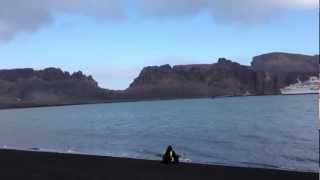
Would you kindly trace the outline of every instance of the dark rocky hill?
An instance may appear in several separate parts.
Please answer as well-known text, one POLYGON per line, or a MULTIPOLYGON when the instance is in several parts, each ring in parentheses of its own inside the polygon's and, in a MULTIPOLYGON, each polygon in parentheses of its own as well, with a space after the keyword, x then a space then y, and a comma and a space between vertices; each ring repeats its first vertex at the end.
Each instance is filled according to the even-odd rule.
POLYGON ((211 64, 177 65, 172 67, 169 65, 145 67, 140 74, 125 91, 113 91, 100 88, 95 80, 90 76, 86 76, 80 71, 71 74, 56 68, 48 68, 43 70, 23 69, 0 70, 0 108, 58 105, 92 103, 154 99, 190 98, 197 97, 228 96, 259 95, 279 94, 281 88, 297 82, 297 79, 305 80, 312 76, 318 76, 319 72, 319 56, 310 56, 297 54, 279 53, 270 53, 254 57, 251 66, 245 66, 224 58, 220 58, 216 63, 211 64))
POLYGON ((17 107, 50 105, 52 104, 57 105, 70 104, 88 102, 105 98, 106 94, 106 90, 99 88, 97 82, 90 76, 84 75, 81 71, 71 74, 56 68, 49 68, 37 71, 32 69, 22 69, 0 70, 0 107, 5 106, 17 106, 17 107))
POLYGON ((319 59, 319 55, 311 56, 298 54, 280 53, 274 52, 276 53, 270 53, 257 56, 254 57, 252 62, 251 64, 253 69, 257 71, 278 72, 282 73, 286 72, 303 73, 317 73, 318 71, 319 59))
POLYGON ((217 63, 212 64, 192 65, 180 65, 171 67, 170 65, 154 66, 144 68, 138 77, 134 81, 127 90, 127 93, 136 98, 173 98, 196 97, 221 96, 238 96, 250 94, 253 95, 260 95, 279 94, 281 88, 297 82, 297 79, 305 80, 312 76, 318 76, 319 56, 311 56, 295 54, 281 53, 272 53, 254 57, 251 66, 244 66, 226 59, 220 58, 217 63))
POLYGON ((259 83, 257 85, 256 89, 258 94, 277 94, 279 91, 279 89, 289 85, 297 82, 297 78, 303 81, 307 79, 312 76, 318 76, 319 72, 319 55, 310 56, 306 55, 297 54, 281 53, 270 53, 254 57, 252 63, 252 69, 256 71, 258 75, 257 78, 259 83))
POLYGON ((180 65, 172 67, 168 65, 148 67, 144 68, 138 78, 135 79, 128 89, 128 93, 138 96, 143 96, 143 98, 150 98, 154 97, 163 98, 170 98, 177 97, 181 98, 186 97, 203 97, 208 96, 231 95, 242 95, 249 91, 254 91, 255 81, 254 77, 255 72, 248 67, 222 58, 217 62, 218 63, 205 65, 180 65))

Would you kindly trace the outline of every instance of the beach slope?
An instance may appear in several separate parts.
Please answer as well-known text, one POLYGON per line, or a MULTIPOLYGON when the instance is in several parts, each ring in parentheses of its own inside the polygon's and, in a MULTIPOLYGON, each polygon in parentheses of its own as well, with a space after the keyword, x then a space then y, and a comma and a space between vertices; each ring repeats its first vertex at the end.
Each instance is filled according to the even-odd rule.
POLYGON ((307 173, 287 171, 247 168, 232 167, 208 165, 192 164, 165 165, 157 161, 141 160, 122 158, 95 156, 68 154, 37 152, 10 150, 0 150, 0 179, 7 180, 47 180, 100 180, 122 180, 126 179, 135 180, 167 180, 165 179, 202 180, 212 179, 221 180, 237 179, 256 180, 318 180, 318 173, 307 173))

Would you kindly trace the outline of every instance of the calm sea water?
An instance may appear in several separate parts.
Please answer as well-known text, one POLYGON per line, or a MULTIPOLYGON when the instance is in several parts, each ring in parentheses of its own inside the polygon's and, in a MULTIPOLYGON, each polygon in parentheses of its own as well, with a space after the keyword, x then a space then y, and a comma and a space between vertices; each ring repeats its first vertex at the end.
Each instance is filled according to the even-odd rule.
POLYGON ((316 95, 299 95, 295 96, 277 96, 243 97, 211 99, 176 100, 162 101, 120 103, 106 104, 24 109, 0 110, 0 146, 10 148, 27 149, 36 148, 48 151, 71 152, 148 159, 161 159, 160 155, 165 149, 167 145, 172 144, 178 153, 182 155, 183 160, 201 163, 256 167, 293 169, 304 171, 318 171, 319 151, 317 120, 318 104, 316 95))

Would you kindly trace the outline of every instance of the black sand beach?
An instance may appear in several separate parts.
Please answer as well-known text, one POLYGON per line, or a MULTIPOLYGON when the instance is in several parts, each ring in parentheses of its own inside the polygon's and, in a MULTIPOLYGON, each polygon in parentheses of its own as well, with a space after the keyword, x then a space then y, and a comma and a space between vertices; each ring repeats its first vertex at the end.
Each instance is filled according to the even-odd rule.
POLYGON ((229 180, 233 179, 256 180, 318 180, 318 173, 307 173, 287 171, 247 168, 232 167, 208 165, 192 164, 165 165, 157 161, 139 160, 124 158, 80 155, 37 152, 10 150, 0 150, 0 180, 44 180, 48 179, 53 180, 107 180, 105 179, 118 180, 126 179, 135 180, 162 180, 166 179, 199 180, 229 180))

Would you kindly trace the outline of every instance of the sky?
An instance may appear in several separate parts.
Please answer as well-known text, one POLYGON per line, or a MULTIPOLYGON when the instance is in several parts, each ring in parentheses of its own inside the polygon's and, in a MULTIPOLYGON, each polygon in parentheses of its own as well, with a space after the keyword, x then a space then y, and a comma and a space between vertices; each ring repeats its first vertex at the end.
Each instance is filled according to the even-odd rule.
POLYGON ((192 64, 215 63, 219 57, 224 57, 249 66, 253 56, 271 52, 284 52, 314 55, 319 53, 319 0, 176 0, 40 0, 0 0, 0 69, 24 68, 29 67, 37 69, 42 69, 48 67, 57 67, 71 72, 80 70, 96 79, 101 87, 112 89, 126 89, 144 66, 168 64, 172 65, 181 64, 192 64))

